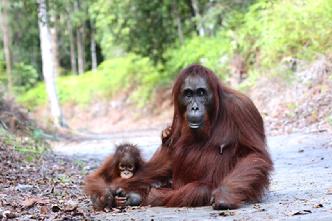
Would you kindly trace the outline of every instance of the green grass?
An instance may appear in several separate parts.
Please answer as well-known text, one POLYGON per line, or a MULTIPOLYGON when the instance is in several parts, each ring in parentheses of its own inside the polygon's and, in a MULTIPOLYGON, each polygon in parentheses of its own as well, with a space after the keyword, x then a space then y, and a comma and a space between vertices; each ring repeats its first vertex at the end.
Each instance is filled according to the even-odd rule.
POLYGON ((45 152, 47 149, 48 145, 39 138, 37 138, 32 135, 31 137, 27 136, 23 137, 18 137, 10 133, 6 130, 1 127, 0 128, 0 137, 3 142, 7 145, 13 147, 14 150, 22 154, 27 161, 31 161, 41 156, 41 154, 45 152))
MULTIPOLYGON (((150 97, 159 77, 157 69, 152 64, 148 58, 143 58, 133 54, 130 54, 125 56, 111 59, 105 61, 99 66, 97 71, 93 72, 87 72, 78 76, 62 76, 57 79, 56 83, 59 99, 61 103, 71 102, 82 106, 89 104, 95 100, 100 98, 109 97, 121 92, 131 89, 132 90, 132 94, 131 98, 139 105, 143 105, 150 97)), ((47 100, 45 85, 44 83, 39 83, 36 87, 18 97, 18 102, 32 109, 38 106, 46 104, 47 100)))

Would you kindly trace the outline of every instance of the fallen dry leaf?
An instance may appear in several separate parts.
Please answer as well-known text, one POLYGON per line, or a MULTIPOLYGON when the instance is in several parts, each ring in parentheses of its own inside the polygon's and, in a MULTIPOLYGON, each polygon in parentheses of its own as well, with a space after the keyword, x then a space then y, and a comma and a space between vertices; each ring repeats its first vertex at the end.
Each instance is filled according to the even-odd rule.
POLYGON ((43 214, 45 214, 49 213, 49 208, 46 206, 42 206, 40 209, 40 213, 43 214))
POLYGON ((291 214, 292 216, 299 215, 304 215, 312 213, 311 210, 301 210, 303 211, 299 211, 291 214))
POLYGON ((36 198, 27 198, 29 199, 25 199, 21 204, 24 208, 28 208, 32 207, 37 203, 38 199, 36 198))
POLYGON ((322 208, 324 206, 322 204, 318 204, 313 207, 315 208, 322 208))
POLYGON ((226 210, 228 211, 223 211, 219 213, 219 216, 227 217, 228 216, 234 216, 235 214, 235 212, 234 211, 230 211, 226 210))
POLYGON ((73 204, 65 206, 64 211, 66 212, 70 212, 74 211, 78 208, 78 204, 73 204))
POLYGON ((41 198, 37 197, 31 197, 33 198, 28 198, 24 200, 21 204, 23 208, 30 208, 34 206, 36 204, 40 204, 44 205, 49 203, 49 200, 45 200, 41 198))

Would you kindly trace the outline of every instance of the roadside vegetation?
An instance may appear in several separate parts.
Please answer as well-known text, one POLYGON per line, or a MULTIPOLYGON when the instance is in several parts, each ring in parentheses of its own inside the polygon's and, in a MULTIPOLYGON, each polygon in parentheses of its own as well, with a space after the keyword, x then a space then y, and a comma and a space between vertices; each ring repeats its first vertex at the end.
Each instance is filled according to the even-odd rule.
MULTIPOLYGON (((165 48, 159 49, 157 55, 146 49, 146 45, 139 43, 134 46, 130 45, 128 32, 117 30, 123 38, 122 47, 133 48, 130 53, 119 50, 115 45, 114 35, 107 30, 111 28, 116 28, 119 22, 109 12, 115 3, 99 0, 91 5, 92 14, 99 12, 95 17, 97 34, 105 59, 98 67, 97 71, 90 71, 78 76, 70 74, 58 77, 57 84, 59 96, 62 103, 73 102, 83 106, 98 98, 108 98, 118 93, 130 90, 130 98, 140 106, 146 104, 157 87, 169 87, 178 72, 187 65, 194 63, 202 63, 218 73, 220 77, 227 81, 230 77, 237 78, 232 68, 235 56, 242 56, 246 70, 246 80, 235 86, 244 89, 252 87, 260 76, 281 76, 288 80, 292 77, 294 69, 278 68, 292 58, 308 63, 319 56, 332 53, 332 29, 331 25, 332 15, 332 2, 323 0, 265 1, 260 0, 248 5, 240 7, 230 6, 229 10, 225 10, 222 24, 213 29, 213 33, 204 36, 200 36, 193 32, 189 32, 182 43, 178 40, 171 42, 160 42, 161 45, 166 44, 165 48), (103 10, 97 7, 103 3, 103 10)), ((35 85, 33 80, 32 84, 18 85, 19 102, 31 108, 45 104, 47 100, 44 83, 39 83, 35 85)), ((120 16, 122 11, 129 6, 125 3, 121 3, 116 13, 120 16)), ((213 17, 214 11, 206 10, 205 20, 208 27, 209 21, 206 17, 213 17)), ((32 76, 34 72, 25 66, 27 75, 32 76)), ((127 26, 129 32, 132 27, 127 26)))
POLYGON ((17 105, 11 100, 5 99, 0 95, 0 151, 1 155, 0 159, 5 160, 5 156, 3 151, 9 151, 6 155, 13 151, 19 152, 24 160, 31 161, 40 157, 42 153, 48 149, 48 145, 45 141, 45 132, 38 128, 36 123, 31 119, 25 109, 17 105))

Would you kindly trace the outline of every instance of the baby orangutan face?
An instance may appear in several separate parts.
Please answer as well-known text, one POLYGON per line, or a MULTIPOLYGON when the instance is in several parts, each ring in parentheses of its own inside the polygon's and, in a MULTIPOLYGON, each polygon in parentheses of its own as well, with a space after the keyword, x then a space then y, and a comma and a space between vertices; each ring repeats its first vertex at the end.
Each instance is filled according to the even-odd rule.
POLYGON ((128 156, 130 157, 124 157, 119 163, 118 168, 120 173, 120 177, 123 179, 128 179, 132 177, 134 175, 135 171, 135 161, 132 157, 128 156))

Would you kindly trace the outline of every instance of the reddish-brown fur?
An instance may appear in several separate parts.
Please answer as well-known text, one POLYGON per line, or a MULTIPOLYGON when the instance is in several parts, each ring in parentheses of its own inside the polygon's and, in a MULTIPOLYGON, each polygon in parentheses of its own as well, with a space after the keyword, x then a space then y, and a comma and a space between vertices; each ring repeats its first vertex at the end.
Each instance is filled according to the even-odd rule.
POLYGON ((168 140, 158 150, 153 157, 133 179, 115 184, 129 191, 135 191, 141 194, 144 200, 142 204, 149 204, 153 206, 182 207, 204 206, 210 205, 211 198, 217 204, 225 205, 229 208, 236 208, 245 202, 255 202, 260 201, 269 184, 269 176, 273 166, 270 156, 267 151, 263 121, 261 116, 252 101, 246 96, 241 93, 227 87, 220 83, 216 75, 210 70, 200 65, 191 65, 180 73, 173 88, 174 112, 171 133, 168 140), (185 121, 184 112, 178 104, 181 87, 185 79, 188 75, 198 75, 204 77, 207 81, 213 94, 213 106, 208 112, 204 129, 193 130, 188 127, 185 121), (150 189, 150 184, 159 180, 166 180, 172 178, 173 182, 173 188, 150 189))
MULTIPOLYGON (((112 188, 115 192, 115 189, 110 187, 112 187, 112 183, 121 180, 120 173, 118 167, 120 159, 126 154, 130 154, 135 160, 135 172, 139 171, 145 163, 142 159, 139 149, 135 145, 129 144, 122 144, 117 147, 117 150, 114 155, 108 157, 98 169, 86 177, 85 182, 84 189, 86 194, 91 197, 101 197, 105 198, 104 196, 109 193, 112 188), (124 151, 117 151, 122 148, 124 151)), ((103 209, 102 207, 97 209, 103 209)), ((108 204, 112 202, 107 202, 108 204)), ((110 206, 115 206, 114 204, 110 206)))

